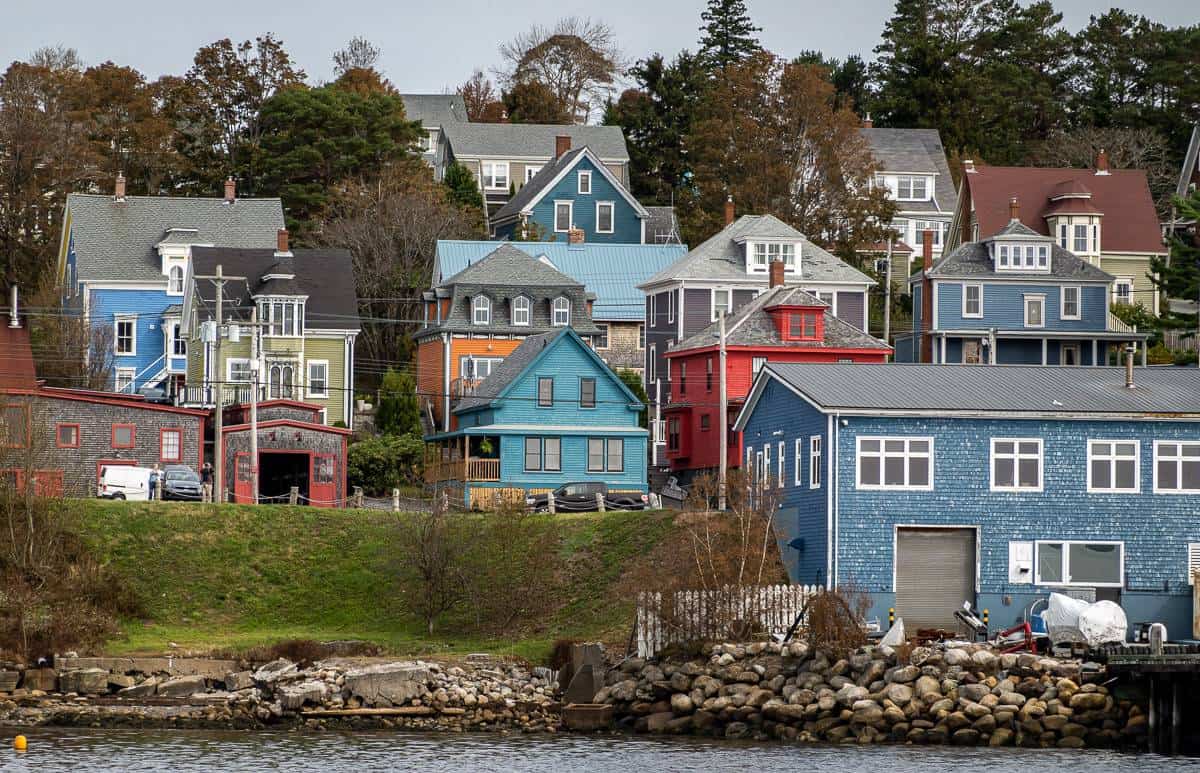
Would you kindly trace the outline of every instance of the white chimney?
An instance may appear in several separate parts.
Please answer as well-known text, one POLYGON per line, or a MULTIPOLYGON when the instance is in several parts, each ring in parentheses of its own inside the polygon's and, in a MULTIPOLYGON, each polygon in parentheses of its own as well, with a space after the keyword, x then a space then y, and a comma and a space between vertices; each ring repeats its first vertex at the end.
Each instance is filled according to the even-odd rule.
POLYGON ((18 287, 15 283, 11 288, 10 319, 9 328, 13 329, 17 329, 21 327, 18 309, 18 287))

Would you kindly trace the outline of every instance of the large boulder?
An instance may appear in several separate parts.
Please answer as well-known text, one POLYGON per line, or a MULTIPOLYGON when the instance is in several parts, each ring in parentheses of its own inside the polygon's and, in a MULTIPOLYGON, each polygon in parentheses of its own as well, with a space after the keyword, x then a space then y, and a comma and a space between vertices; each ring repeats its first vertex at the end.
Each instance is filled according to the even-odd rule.
POLYGON ((108 670, 96 668, 84 668, 63 672, 59 677, 59 690, 64 693, 76 693, 82 695, 89 695, 106 693, 108 689, 108 670))
POLYGON ((155 694, 165 697, 186 697, 198 692, 205 692, 206 684, 203 676, 182 676, 167 680, 157 685, 155 694))
POLYGON ((410 662, 396 662, 369 666, 348 671, 345 675, 344 691, 350 696, 357 697, 369 706, 399 706, 423 695, 433 674, 425 664, 410 662))
POLYGON ((902 707, 908 704, 913 698, 914 691, 909 685, 897 682, 886 687, 883 691, 883 696, 898 706, 902 707))
POLYGON ((261 683, 270 684, 293 675, 297 672, 298 668, 297 664, 285 659, 278 659, 262 666, 253 673, 253 681, 261 683))
POLYGON ((283 709, 288 710, 299 710, 306 702, 319 705, 328 697, 329 687, 325 682, 318 680, 310 680, 302 682, 283 686, 276 691, 276 695, 283 709))

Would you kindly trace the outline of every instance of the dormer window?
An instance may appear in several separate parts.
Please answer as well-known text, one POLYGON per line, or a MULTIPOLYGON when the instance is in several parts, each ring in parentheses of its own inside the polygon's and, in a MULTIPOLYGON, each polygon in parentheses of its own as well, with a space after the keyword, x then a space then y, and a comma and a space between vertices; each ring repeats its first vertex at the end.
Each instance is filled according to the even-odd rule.
POLYGON ((785 266, 785 270, 795 271, 795 243, 773 243, 757 242, 752 245, 752 258, 751 270, 757 272, 766 272, 770 263, 781 259, 785 266))
POLYGON ((897 181, 896 197, 898 201, 924 201, 929 199, 928 190, 928 178, 924 176, 898 176, 897 181))
POLYGON ((1010 243, 993 244, 993 252, 997 271, 1025 271, 1048 272, 1050 267, 1050 245, 1046 243, 1032 244, 1010 243))
POLYGON ((552 308, 552 324, 555 326, 566 326, 570 324, 570 301, 565 297, 560 296, 553 301, 552 308))
POLYGON ((491 321, 491 301, 487 296, 481 295, 476 295, 472 301, 472 320, 474 325, 489 325, 491 321))
POLYGON ((180 266, 176 265, 169 268, 168 281, 168 293, 174 295, 181 295, 184 290, 184 269, 180 266))
POLYGON ((812 312, 794 312, 789 314, 789 338, 803 340, 813 340, 817 338, 817 314, 812 312))
POLYGON ((275 336, 296 337, 304 335, 304 302, 296 299, 281 299, 265 299, 259 302, 259 321, 263 326, 263 335, 270 337, 275 336))
POLYGON ((519 296, 513 300, 512 311, 512 324, 515 326, 529 326, 531 322, 531 306, 529 298, 523 296, 519 296))

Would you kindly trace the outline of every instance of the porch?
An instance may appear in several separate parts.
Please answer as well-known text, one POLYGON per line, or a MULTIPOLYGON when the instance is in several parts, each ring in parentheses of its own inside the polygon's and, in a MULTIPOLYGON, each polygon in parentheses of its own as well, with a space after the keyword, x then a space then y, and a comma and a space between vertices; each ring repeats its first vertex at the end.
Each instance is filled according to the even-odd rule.
POLYGON ((499 454, 501 439, 497 436, 470 436, 462 435, 428 442, 425 447, 424 479, 426 483, 431 484, 449 481, 468 482, 500 482, 501 469, 499 454))

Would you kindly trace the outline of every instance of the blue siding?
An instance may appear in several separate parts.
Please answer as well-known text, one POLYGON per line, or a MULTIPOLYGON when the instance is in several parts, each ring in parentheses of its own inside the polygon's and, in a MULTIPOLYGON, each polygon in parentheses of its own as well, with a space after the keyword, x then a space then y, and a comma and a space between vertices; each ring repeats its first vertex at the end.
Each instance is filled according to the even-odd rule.
MULTIPOLYGON (((1024 294, 1041 294, 1045 296, 1045 331, 1104 331, 1107 326, 1105 299, 1106 287, 1084 285, 1081 290, 1081 311, 1079 320, 1065 320, 1061 318, 1061 286, 1073 283, 1034 283, 1008 284, 983 282, 983 318, 963 318, 962 313, 963 283, 952 281, 939 281, 936 285, 937 327, 941 329, 973 329, 996 328, 1001 330, 1024 329, 1024 294)), ((919 303, 918 297, 914 294, 914 303, 919 303)))
POLYGON ((162 314, 168 306, 181 303, 180 296, 169 296, 165 291, 165 281, 163 290, 133 289, 96 289, 90 291, 90 315, 94 325, 113 330, 115 316, 137 314, 136 329, 136 352, 133 356, 123 355, 114 357, 114 368, 135 368, 139 377, 134 388, 139 389, 149 384, 148 380, 166 367, 164 356, 165 347, 162 314))
MULTIPOLYGON (((585 232, 585 242, 637 244, 642 242, 641 222, 634 209, 618 188, 610 183, 588 158, 583 157, 555 186, 547 190, 542 198, 533 208, 530 219, 543 227, 548 235, 554 235, 554 201, 569 200, 574 202, 573 213, 574 225, 585 232), (612 202, 614 206, 613 233, 597 233, 596 228, 597 202, 612 202), (578 172, 582 170, 591 172, 591 194, 578 193, 578 172)), ((558 234, 554 237, 559 241, 566 241, 566 234, 558 234)), ((511 228, 506 236, 511 239, 511 228)))
POLYGON ((604 481, 613 489, 646 491, 646 436, 596 433, 567 434, 549 431, 541 435, 529 435, 536 437, 561 437, 561 471, 533 472, 524 470, 524 443, 527 435, 506 435, 501 437, 501 485, 531 488, 555 488, 567 482, 588 481, 604 481), (624 442, 623 472, 588 472, 587 467, 587 446, 589 438, 621 438, 624 442))

